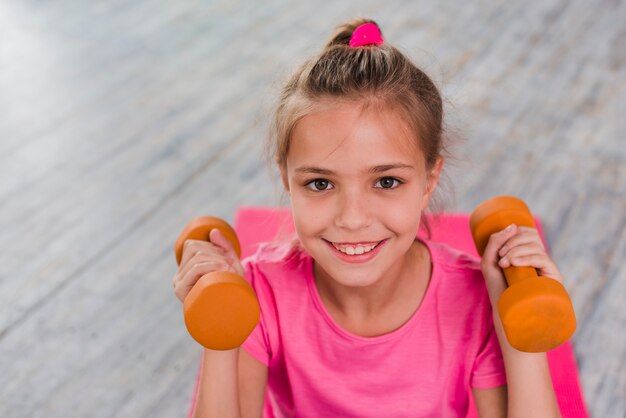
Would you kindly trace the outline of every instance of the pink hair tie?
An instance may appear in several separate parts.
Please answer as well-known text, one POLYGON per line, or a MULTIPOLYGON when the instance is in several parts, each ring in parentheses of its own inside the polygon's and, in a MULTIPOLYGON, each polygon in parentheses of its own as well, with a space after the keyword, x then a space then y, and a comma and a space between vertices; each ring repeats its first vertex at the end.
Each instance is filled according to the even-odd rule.
POLYGON ((357 27, 354 31, 352 35, 349 43, 350 47, 356 47, 374 44, 379 45, 383 44, 384 41, 377 25, 373 23, 366 23, 357 27))

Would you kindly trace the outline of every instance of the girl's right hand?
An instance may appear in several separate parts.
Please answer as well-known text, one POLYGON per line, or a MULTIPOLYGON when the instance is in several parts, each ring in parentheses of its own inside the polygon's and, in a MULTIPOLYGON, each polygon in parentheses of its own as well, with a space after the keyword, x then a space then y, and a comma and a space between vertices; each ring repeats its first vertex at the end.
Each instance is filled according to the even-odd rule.
POLYGON ((231 242, 217 229, 211 229, 209 236, 210 241, 192 240, 186 240, 183 246, 183 250, 180 264, 177 272, 173 278, 172 282, 176 296, 183 302, 199 278, 206 274, 216 271, 228 271, 244 276, 244 271, 241 262, 235 251, 231 242))

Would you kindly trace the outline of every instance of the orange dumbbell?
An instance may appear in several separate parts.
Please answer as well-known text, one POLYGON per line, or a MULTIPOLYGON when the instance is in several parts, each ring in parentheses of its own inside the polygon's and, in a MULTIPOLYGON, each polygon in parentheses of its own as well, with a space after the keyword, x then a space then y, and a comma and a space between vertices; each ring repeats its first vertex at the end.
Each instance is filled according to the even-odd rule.
MULTIPOLYGON (((260 310, 256 295, 250 284, 241 276, 231 272, 217 271, 206 274, 199 279, 186 297, 183 304, 185 324, 191 336, 204 347, 214 350, 228 350, 241 346, 259 322, 260 310)), ((225 221, 214 217, 200 217, 191 221, 185 228, 175 243, 175 253, 178 265, 180 264, 185 241, 189 239, 209 241, 209 234, 211 230, 217 228, 232 243, 239 258, 241 254, 240 245, 235 232, 225 221)))
MULTIPOLYGON (((533 267, 510 267, 503 269, 509 287, 503 292, 498 303, 498 309, 507 339, 514 348, 526 352, 545 352, 557 347, 571 337, 576 327, 576 320, 574 310, 566 290, 562 284, 556 280, 538 275, 533 267)), ((470 227, 478 252, 482 256, 490 236, 512 224, 536 228, 533 218, 526 204, 520 199, 510 196, 498 196, 484 202, 475 209, 470 218, 470 227)))

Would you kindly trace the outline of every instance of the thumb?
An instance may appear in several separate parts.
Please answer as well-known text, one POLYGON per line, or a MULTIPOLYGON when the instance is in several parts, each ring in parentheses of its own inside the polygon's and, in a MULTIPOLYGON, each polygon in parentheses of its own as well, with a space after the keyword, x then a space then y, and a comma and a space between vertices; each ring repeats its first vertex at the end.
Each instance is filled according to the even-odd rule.
POLYGON ((232 242, 224 236, 224 235, 219 229, 215 228, 210 231, 209 235, 209 239, 211 243, 225 251, 225 255, 231 265, 235 267, 238 272, 242 270, 240 260, 232 242))
POLYGON ((510 238, 517 233, 517 225, 511 224, 506 228, 496 233, 492 234, 483 253, 482 258, 497 267, 499 258, 498 253, 501 248, 507 241, 510 238))
POLYGON ((517 230, 517 226, 513 224, 503 230, 492 234, 484 251, 482 256, 481 267, 486 283, 487 288, 492 305, 495 307, 501 295, 507 289, 507 284, 502 270, 498 264, 499 258, 497 253, 507 240, 514 235, 517 230))

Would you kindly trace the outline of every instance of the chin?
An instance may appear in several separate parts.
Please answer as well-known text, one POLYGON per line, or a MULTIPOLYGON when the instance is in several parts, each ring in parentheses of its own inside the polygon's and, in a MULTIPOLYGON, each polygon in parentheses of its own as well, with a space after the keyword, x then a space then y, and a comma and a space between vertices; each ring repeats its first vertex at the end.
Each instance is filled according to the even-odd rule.
POLYGON ((372 272, 370 268, 363 271, 349 271, 352 269, 344 269, 336 268, 334 269, 326 270, 333 278, 337 282, 345 286, 356 287, 367 287, 373 285, 378 281, 380 276, 372 272))

